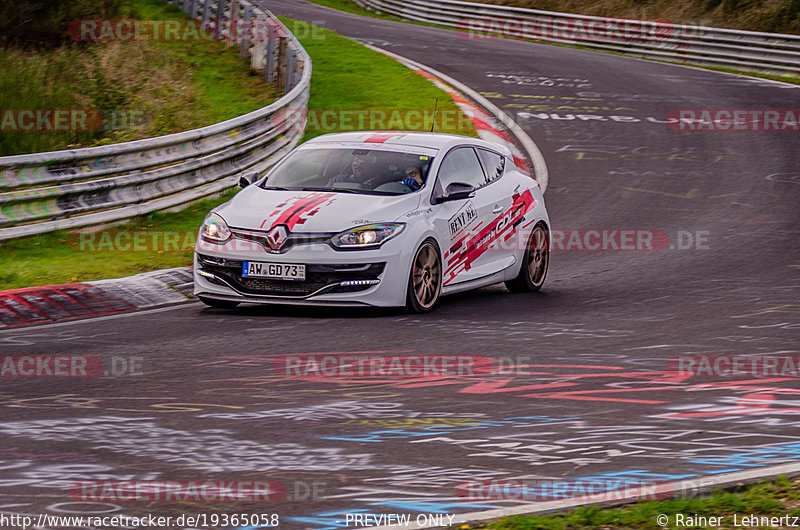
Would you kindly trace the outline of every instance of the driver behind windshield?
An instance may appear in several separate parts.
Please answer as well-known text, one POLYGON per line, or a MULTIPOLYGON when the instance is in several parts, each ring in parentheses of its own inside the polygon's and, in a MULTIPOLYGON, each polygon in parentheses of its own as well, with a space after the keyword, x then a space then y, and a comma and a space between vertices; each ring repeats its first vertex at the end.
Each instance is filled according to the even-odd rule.
POLYGON ((415 166, 409 166, 405 171, 405 178, 402 179, 402 183, 404 184, 413 191, 421 188, 423 184, 422 174, 419 169, 415 166))
POLYGON ((367 184, 371 177, 374 177, 375 166, 365 157, 356 156, 349 165, 345 165, 341 172, 330 179, 328 183, 328 187, 334 187, 334 184, 344 182, 352 182, 362 184, 367 184), (349 166, 350 171, 347 170, 349 166))

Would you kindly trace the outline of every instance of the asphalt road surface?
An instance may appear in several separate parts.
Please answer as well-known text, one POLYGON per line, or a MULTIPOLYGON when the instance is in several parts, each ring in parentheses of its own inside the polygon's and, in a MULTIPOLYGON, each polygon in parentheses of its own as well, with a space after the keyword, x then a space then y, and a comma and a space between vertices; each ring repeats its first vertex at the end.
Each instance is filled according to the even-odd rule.
MULTIPOLYGON (((483 481, 675 480, 799 461, 800 393, 795 364, 800 351, 800 142, 798 132, 682 131, 669 128, 666 117, 681 109, 797 109, 800 87, 682 67, 518 41, 467 39, 465 34, 344 14, 293 0, 260 2, 277 13, 322 25, 441 70, 487 96, 517 120, 542 150, 551 173, 546 198, 554 229, 562 231, 542 293, 512 296, 501 285, 446 298, 435 313, 414 317, 399 311, 304 309, 244 307, 233 313, 208 309, 198 303, 113 317, 1 331, 0 348, 6 354, 97 356, 108 375, 82 378, 7 378, 1 387, 0 510, 5 514, 279 514, 281 528, 338 528, 358 526, 347 515, 370 513, 459 513, 544 500, 544 490, 523 497, 463 487, 483 481), (374 363, 412 362, 437 355, 454 364, 441 375, 318 373, 313 362, 352 357, 374 363), (221 494, 202 501, 185 490, 198 481, 267 481, 281 482, 271 502, 232 502, 221 494), (113 497, 115 481, 180 481, 184 496, 134 501, 113 497), (657 241, 654 250, 615 250, 622 230, 638 230, 657 241), (725 375, 727 356, 752 354, 782 362, 778 369, 765 363, 741 365, 738 374, 725 375), (675 363, 703 357, 718 369, 692 375, 675 375, 675 363), (89 481, 100 489, 81 489, 89 481)), ((363 83, 381 83, 365 70, 363 83)))

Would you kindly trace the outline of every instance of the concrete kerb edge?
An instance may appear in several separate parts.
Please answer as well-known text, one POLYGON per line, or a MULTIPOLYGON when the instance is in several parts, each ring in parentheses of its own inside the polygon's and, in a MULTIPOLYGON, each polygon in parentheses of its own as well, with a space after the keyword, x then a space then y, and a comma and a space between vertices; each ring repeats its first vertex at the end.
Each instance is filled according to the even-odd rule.
MULTIPOLYGON (((780 465, 695 478, 665 483, 670 491, 695 494, 708 492, 714 490, 775 478, 783 475, 790 476, 800 475, 800 462, 780 465)), ((450 526, 458 526, 475 522, 517 515, 530 515, 569 510, 586 506, 599 505, 610 507, 633 503, 641 499, 637 496, 631 496, 612 501, 587 501, 583 499, 568 499, 556 501, 538 502, 511 507, 492 509, 483 511, 456 514, 450 526)), ((441 526, 433 525, 419 525, 414 522, 408 525, 396 526, 370 527, 370 530, 395 530, 400 528, 407 529, 436 528, 441 526)))

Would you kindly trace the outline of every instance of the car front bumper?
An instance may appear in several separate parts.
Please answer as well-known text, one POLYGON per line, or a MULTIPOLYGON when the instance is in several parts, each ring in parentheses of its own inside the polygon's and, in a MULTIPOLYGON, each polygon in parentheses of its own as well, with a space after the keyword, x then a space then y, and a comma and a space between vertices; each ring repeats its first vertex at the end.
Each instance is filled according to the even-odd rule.
POLYGON ((322 243, 296 246, 281 254, 269 253, 259 247, 248 248, 244 251, 233 242, 223 245, 209 244, 198 238, 194 259, 194 295, 210 298, 248 303, 310 305, 356 306, 377 306, 382 307, 401 306, 405 304, 410 260, 398 240, 390 240, 379 249, 371 250, 341 251, 322 243), (295 264, 306 265, 306 280, 278 280, 242 277, 243 261, 295 264))

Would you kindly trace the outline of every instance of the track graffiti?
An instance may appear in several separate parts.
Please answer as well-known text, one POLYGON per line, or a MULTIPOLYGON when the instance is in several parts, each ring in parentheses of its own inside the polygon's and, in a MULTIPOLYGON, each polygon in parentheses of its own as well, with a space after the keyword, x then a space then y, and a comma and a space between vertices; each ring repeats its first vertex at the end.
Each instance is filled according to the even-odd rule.
POLYGON ((90 444, 96 450, 105 450, 151 460, 164 460, 198 470, 212 472, 285 470, 320 470, 371 469, 372 454, 348 454, 337 448, 310 448, 296 443, 262 444, 236 437, 232 431, 221 429, 205 429, 194 432, 159 427, 151 418, 129 418, 114 416, 102 416, 91 418, 74 418, 62 420, 45 420, 25 422, 7 422, 0 424, 0 434, 30 438, 40 441, 55 441, 59 442, 78 441, 90 444))

